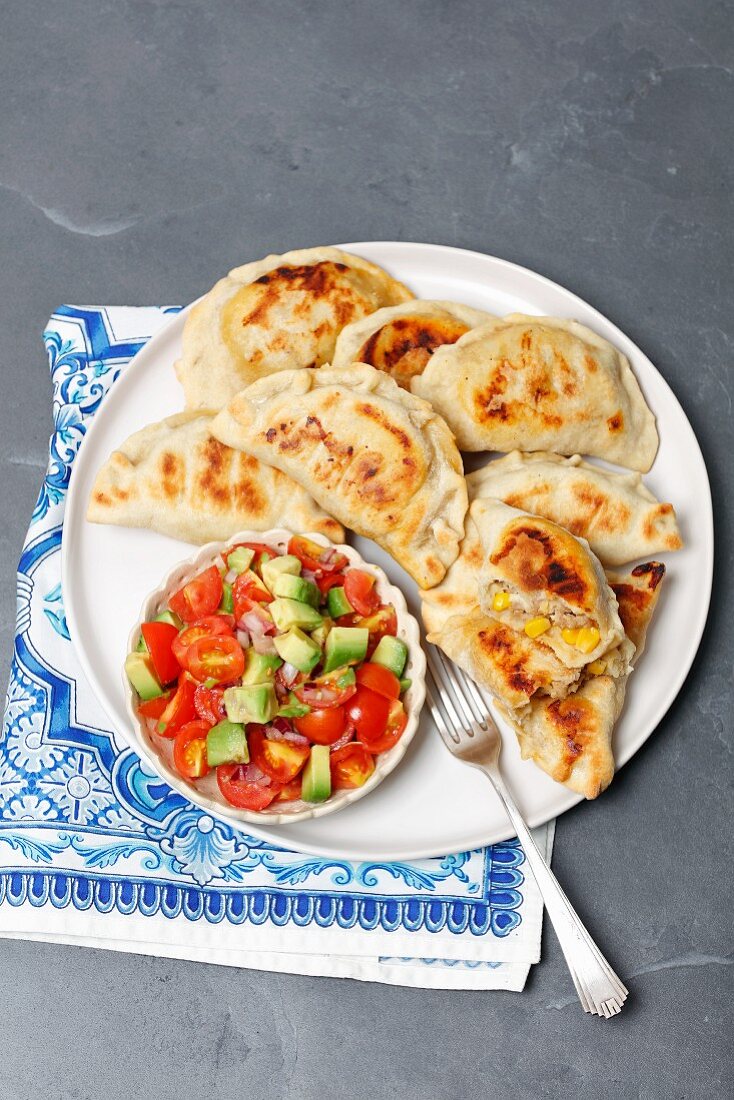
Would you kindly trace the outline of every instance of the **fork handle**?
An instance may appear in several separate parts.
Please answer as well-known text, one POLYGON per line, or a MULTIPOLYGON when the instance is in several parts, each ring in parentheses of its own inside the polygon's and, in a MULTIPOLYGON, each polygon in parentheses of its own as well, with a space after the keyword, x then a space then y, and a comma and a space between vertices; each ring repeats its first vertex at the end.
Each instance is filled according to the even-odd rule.
POLYGON ((584 1010, 605 1017, 613 1016, 620 1011, 628 991, 608 963, 592 939, 538 848, 498 770, 490 766, 479 766, 492 783, 503 804, 521 842, 529 865, 532 871, 559 941, 584 1010))

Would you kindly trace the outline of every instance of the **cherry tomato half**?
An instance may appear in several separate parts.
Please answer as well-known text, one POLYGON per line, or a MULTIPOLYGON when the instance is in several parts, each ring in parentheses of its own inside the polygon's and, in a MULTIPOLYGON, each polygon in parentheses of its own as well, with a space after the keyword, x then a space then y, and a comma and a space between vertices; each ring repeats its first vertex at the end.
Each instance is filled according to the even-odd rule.
POLYGON ((357 683, 389 699, 398 699, 400 695, 400 683, 398 677, 390 670, 379 664, 371 662, 366 662, 356 670, 357 683))
POLYGON ((303 767, 310 755, 310 746, 295 744, 291 742, 270 740, 264 735, 264 727, 254 724, 248 724, 247 736, 252 762, 279 785, 285 785, 295 778, 303 767))
POLYGON ((332 573, 316 577, 316 583, 322 595, 326 596, 331 588, 337 586, 344 586, 345 575, 341 573, 332 573))
POLYGON ((169 606, 184 622, 191 623, 205 616, 214 614, 221 603, 223 591, 222 578, 216 566, 211 566, 188 582, 169 599, 169 606))
POLYGON ((145 702, 140 702, 138 706, 138 714, 143 717, 156 720, 160 718, 167 706, 174 693, 175 688, 145 702))
POLYGON ((245 613, 252 608, 253 604, 260 603, 269 603, 273 601, 273 597, 256 577, 244 573, 237 577, 233 585, 232 595, 233 599, 234 616, 236 621, 240 620, 245 613))
POLYGON ((279 785, 271 782, 262 782, 269 777, 264 776, 260 768, 252 764, 229 764, 218 766, 216 770, 217 783, 224 798, 233 806, 254 811, 259 811, 267 807, 280 791, 279 785))
POLYGON ((210 726, 216 725, 227 717, 224 702, 224 691, 220 688, 210 688, 201 684, 195 688, 194 704, 198 717, 210 726))
POLYGON ((355 695, 346 704, 347 715, 355 727, 358 739, 364 742, 376 741, 385 732, 390 708, 390 702, 386 697, 375 692, 364 686, 359 686, 355 695))
POLYGON ((333 752, 330 757, 330 766, 333 790, 362 787, 374 770, 375 765, 372 756, 360 742, 352 742, 333 752))
POLYGON ((345 595, 352 607, 362 616, 369 616, 379 606, 379 597, 376 590, 376 578, 371 574, 365 571, 357 569, 351 569, 345 574, 344 587, 345 595))
POLYGON ((324 745, 330 745, 337 741, 345 731, 346 719, 344 707, 337 706, 326 709, 313 709, 309 714, 293 720, 296 730, 314 743, 324 745))
POLYGON ((181 671, 179 662, 171 647, 178 636, 178 629, 170 623, 162 622, 148 622, 141 625, 141 631, 150 655, 156 675, 162 686, 176 680, 181 671))
POLYGON ((301 562, 303 566, 318 576, 343 571, 348 564, 348 560, 345 555, 334 551, 329 547, 324 547, 302 536, 293 536, 288 542, 288 553, 297 557, 301 562))
POLYGON ((179 679, 178 687, 170 699, 165 709, 160 716, 157 728, 158 735, 168 738, 174 737, 180 728, 187 723, 196 719, 197 715, 194 705, 194 697, 197 683, 184 672, 179 679))
POLYGON ((199 638, 188 650, 186 656, 188 668, 194 678, 201 682, 212 679, 220 683, 237 679, 243 674, 245 665, 245 656, 240 644, 234 637, 224 635, 199 638))
POLYGON ((367 655, 369 660, 381 638, 386 635, 397 636, 397 618, 394 606, 389 605, 382 605, 369 616, 361 618, 355 618, 353 625, 359 627, 366 627, 369 632, 367 655))
POLYGON ((407 716, 402 703, 399 699, 392 699, 390 703, 387 726, 382 736, 374 740, 369 741, 359 738, 366 746, 370 752, 376 754, 385 752, 392 748, 399 740, 407 724, 407 716))
POLYGON ((209 615, 193 623, 178 634, 172 645, 173 652, 182 667, 187 667, 186 653, 191 645, 203 637, 226 635, 232 635, 234 628, 234 617, 227 615, 209 615))
POLYGON ((197 779, 206 775, 209 770, 206 751, 206 737, 209 727, 207 723, 199 720, 189 722, 180 729, 175 738, 173 748, 173 756, 174 764, 180 775, 186 779, 197 779))
POLYGON ((276 797, 275 801, 280 802, 296 800, 300 799, 302 795, 302 781, 301 776, 297 776, 282 788, 276 797))
POLYGON ((341 681, 353 678, 346 673, 343 667, 332 672, 295 687, 295 695, 302 702, 312 707, 320 709, 341 706, 356 693, 356 683, 352 682, 340 684, 341 681))

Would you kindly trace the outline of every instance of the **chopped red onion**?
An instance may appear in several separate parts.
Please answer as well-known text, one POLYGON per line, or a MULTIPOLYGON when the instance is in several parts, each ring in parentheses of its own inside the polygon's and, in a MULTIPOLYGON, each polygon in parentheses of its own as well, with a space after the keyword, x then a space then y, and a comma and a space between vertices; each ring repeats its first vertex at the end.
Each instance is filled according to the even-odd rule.
POLYGON ((248 630, 253 637, 265 634, 266 625, 260 617, 253 609, 244 614, 238 624, 238 627, 248 630))
POLYGON ((229 570, 224 577, 224 581, 230 585, 234 584, 236 579, 239 574, 234 570, 229 570))
POLYGON ((254 635, 252 641, 252 645, 255 651, 260 654, 273 655, 277 653, 273 638, 262 634, 260 635, 254 635))
POLYGON ((251 783, 262 786, 270 786, 271 780, 255 763, 249 763, 243 766, 242 777, 245 782, 251 783))
POLYGON ((325 564, 331 562, 337 553, 336 548, 332 547, 326 547, 322 552, 320 556, 319 561, 325 564))
POLYGON ((292 685, 298 676, 299 670, 293 665, 287 662, 280 669, 283 680, 287 686, 292 685))
POLYGON ((308 739, 287 725, 284 726, 276 725, 275 722, 283 721, 276 719, 274 723, 267 725, 264 732, 265 736, 268 740, 287 742, 298 745, 305 746, 309 744, 308 739))
POLYGON ((250 644, 250 636, 248 632, 243 630, 237 630, 236 635, 237 640, 241 647, 244 649, 248 648, 250 644))
POLYGON ((330 746, 330 750, 333 752, 343 747, 351 742, 355 732, 355 728, 350 724, 348 724, 346 729, 339 739, 330 746))

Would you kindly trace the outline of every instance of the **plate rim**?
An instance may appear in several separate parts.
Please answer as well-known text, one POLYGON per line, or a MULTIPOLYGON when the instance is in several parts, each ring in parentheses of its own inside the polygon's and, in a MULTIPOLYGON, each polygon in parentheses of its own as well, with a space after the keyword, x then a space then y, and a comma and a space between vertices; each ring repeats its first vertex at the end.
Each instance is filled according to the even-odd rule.
MULTIPOLYGON (((665 696, 651 718, 648 732, 633 737, 615 759, 615 774, 633 757, 653 734, 678 697, 698 654, 711 603, 715 544, 710 478, 701 446, 687 414, 667 380, 645 353, 629 336, 595 306, 553 279, 513 261, 475 250, 427 242, 374 240, 338 244, 334 246, 361 255, 360 250, 387 249, 474 258, 483 263, 489 262, 564 295, 607 328, 626 355, 631 348, 657 376, 689 428, 691 440, 696 450, 705 481, 706 526, 703 538, 699 537, 705 553, 705 599, 701 600, 694 630, 688 632, 688 647, 676 677, 669 684, 665 696)), ((113 728, 135 752, 132 732, 119 726, 105 692, 93 672, 84 648, 75 639, 80 633, 73 603, 64 602, 75 654, 90 688, 110 720, 113 728)), ((243 831, 280 847, 287 847, 320 857, 365 860, 365 853, 340 845, 296 844, 291 835, 279 837, 277 825, 272 828, 247 823, 243 831)), ((515 834, 508 819, 506 829, 471 836, 458 848, 454 846, 401 849, 383 858, 393 861, 434 858, 491 845, 512 838, 515 834)), ((114 385, 115 393, 132 385, 146 360, 157 353, 157 345, 182 323, 197 298, 172 316, 135 355, 114 385), (131 373, 132 363, 137 363, 137 369, 131 373)), ((78 511, 75 489, 80 480, 81 457, 89 439, 95 439, 102 430, 110 404, 105 401, 91 421, 73 461, 65 503, 64 522, 78 511)), ((543 809, 537 815, 527 814, 527 823, 532 828, 539 828, 585 800, 559 783, 559 791, 565 792, 550 815, 543 809)), ((62 537, 61 558, 62 592, 72 591, 70 539, 62 537)), ((239 827, 227 818, 227 824, 239 827)), ((697 531, 703 526, 698 520, 697 531)))

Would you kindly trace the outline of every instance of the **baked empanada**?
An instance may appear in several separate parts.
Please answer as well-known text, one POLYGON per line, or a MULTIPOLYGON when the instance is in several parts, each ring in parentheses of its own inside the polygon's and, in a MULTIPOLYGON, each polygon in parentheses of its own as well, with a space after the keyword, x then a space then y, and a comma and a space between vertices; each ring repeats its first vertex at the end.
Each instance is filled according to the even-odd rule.
POLYGON ((320 247, 271 256, 236 268, 220 281, 191 309, 184 326, 182 357, 176 368, 189 408, 219 408, 243 388, 260 377, 281 370, 302 367, 316 367, 331 360, 337 336, 343 327, 383 307, 405 302, 413 297, 410 291, 377 265, 332 247, 320 247))
POLYGON ((282 371, 260 380, 237 395, 212 423, 212 433, 225 444, 245 450, 293 477, 325 508, 347 526, 383 546, 425 589, 437 584, 457 555, 467 506, 467 494, 460 456, 448 427, 429 404, 400 388, 392 378, 368 365, 358 364, 340 369, 282 371))
POLYGON ((515 730, 523 758, 532 760, 552 778, 587 798, 594 798, 610 784, 614 774, 614 759, 611 746, 612 732, 623 705, 629 673, 644 648, 646 634, 659 594, 659 586, 666 569, 661 563, 651 562, 637 567, 627 574, 607 575, 619 601, 619 610, 627 635, 613 651, 584 670, 577 690, 562 699, 550 700, 536 696, 522 711, 499 704, 502 714, 515 730))
POLYGON ((502 458, 493 461, 467 476, 470 499, 492 497, 530 513, 547 518, 586 540, 604 566, 614 566, 654 553, 680 549, 682 543, 672 503, 660 503, 645 486, 638 473, 615 473, 583 461, 578 454, 568 458, 548 452, 526 453, 515 451, 502 458))
POLYGON ((597 456, 641 472, 650 469, 658 447, 656 425, 625 355, 586 327, 569 320, 513 314, 472 330, 453 344, 437 348, 421 375, 412 380, 411 391, 430 401, 451 427, 462 450, 534 451, 546 450, 569 455, 579 453, 597 456))
POLYGON ((151 529, 174 538, 197 544, 227 539, 242 529, 261 531, 282 525, 300 532, 316 531, 336 542, 344 541, 343 527, 324 512, 301 486, 278 470, 259 462, 256 458, 223 445, 209 434, 213 413, 187 411, 151 425, 132 435, 114 452, 96 476, 86 516, 92 522, 151 529))
POLYGON ((422 372, 431 356, 438 347, 454 343, 473 328, 496 319, 488 313, 455 302, 418 299, 398 305, 383 308, 345 327, 338 336, 332 362, 333 367, 346 366, 354 362, 364 362, 388 373, 404 388, 409 389, 411 379, 422 372))
POLYGON ((540 639, 569 667, 579 667, 601 656, 621 639, 623 632, 615 597, 607 582, 601 565, 586 542, 546 519, 528 514, 492 499, 478 499, 473 502, 469 513, 477 527, 485 554, 478 575, 479 588, 478 603, 483 612, 513 628, 540 639))

